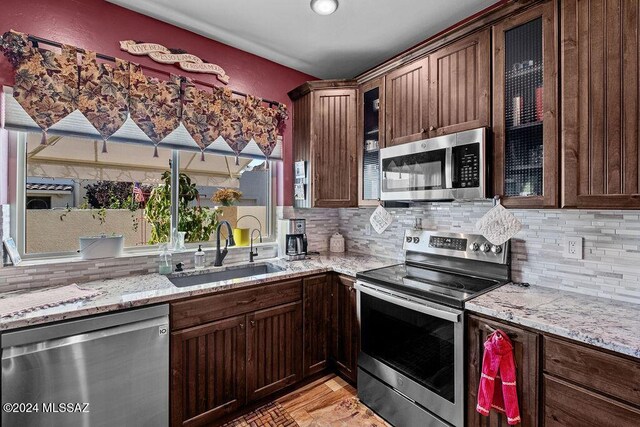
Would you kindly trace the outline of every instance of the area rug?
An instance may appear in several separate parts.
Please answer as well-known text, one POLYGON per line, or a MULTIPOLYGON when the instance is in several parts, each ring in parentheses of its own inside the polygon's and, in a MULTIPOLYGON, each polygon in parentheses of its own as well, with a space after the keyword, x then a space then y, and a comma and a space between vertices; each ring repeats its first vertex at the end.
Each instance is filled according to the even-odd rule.
POLYGON ((296 427, 300 427, 291 416, 279 403, 271 402, 253 411, 223 425, 223 427, 296 427))

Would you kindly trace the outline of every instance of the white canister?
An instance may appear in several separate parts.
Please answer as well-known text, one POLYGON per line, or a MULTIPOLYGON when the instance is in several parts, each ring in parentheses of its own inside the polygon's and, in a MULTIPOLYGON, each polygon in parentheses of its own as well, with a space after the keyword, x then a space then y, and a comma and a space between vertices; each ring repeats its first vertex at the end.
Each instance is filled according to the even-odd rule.
POLYGON ((344 238, 341 234, 337 233, 335 233, 331 236, 330 241, 330 252, 334 252, 339 253, 345 252, 345 242, 344 238))

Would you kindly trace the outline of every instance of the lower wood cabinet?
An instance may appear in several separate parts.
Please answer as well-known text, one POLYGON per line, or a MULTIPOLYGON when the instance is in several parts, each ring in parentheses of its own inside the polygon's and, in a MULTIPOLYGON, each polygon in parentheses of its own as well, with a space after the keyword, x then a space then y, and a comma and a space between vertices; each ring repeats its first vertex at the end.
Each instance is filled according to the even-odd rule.
POLYGON ((467 328, 468 357, 467 362, 467 426, 507 426, 506 417, 493 411, 488 418, 476 413, 477 393, 482 364, 483 344, 492 329, 500 329, 509 335, 514 344, 519 406, 523 426, 588 426, 635 427, 640 426, 640 359, 621 355, 573 341, 480 316, 467 315, 467 328))
POLYGON ((176 426, 187 426, 206 425, 210 420, 219 418, 240 408, 246 401, 245 376, 245 315, 212 322, 180 331, 171 333, 171 425, 176 426))
POLYGON ((539 339, 538 334, 504 323, 480 317, 469 315, 467 319, 467 341, 468 345, 467 376, 467 426, 508 426, 507 417, 492 410, 489 418, 479 414, 476 410, 478 386, 482 370, 482 360, 484 352, 484 344, 492 329, 500 329, 508 334, 514 345, 515 362, 517 369, 516 382, 522 427, 538 426, 538 417, 539 339))
POLYGON ((351 381, 355 383, 357 379, 357 361, 359 349, 359 325, 357 317, 357 304, 356 291, 354 287, 355 279, 347 276, 335 275, 332 285, 331 300, 332 305, 331 310, 332 326, 331 357, 339 374, 351 381))
POLYGON ((331 275, 323 274, 303 279, 304 341, 303 376, 306 377, 326 369, 329 356, 330 318, 331 286, 330 287, 331 275))
POLYGON ((248 326, 247 341, 247 397, 249 401, 260 399, 302 379, 302 302, 296 302, 255 312, 247 315, 248 326))

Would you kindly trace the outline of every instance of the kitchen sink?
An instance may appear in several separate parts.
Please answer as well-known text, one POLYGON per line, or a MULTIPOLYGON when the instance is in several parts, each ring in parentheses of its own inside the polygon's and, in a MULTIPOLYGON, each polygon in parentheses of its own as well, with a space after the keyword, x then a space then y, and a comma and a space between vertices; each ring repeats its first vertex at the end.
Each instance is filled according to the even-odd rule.
POLYGON ((268 263, 234 266, 227 267, 222 270, 199 274, 184 276, 170 277, 169 279, 176 287, 185 287, 205 284, 239 278, 262 275, 279 272, 284 270, 284 268, 268 263))

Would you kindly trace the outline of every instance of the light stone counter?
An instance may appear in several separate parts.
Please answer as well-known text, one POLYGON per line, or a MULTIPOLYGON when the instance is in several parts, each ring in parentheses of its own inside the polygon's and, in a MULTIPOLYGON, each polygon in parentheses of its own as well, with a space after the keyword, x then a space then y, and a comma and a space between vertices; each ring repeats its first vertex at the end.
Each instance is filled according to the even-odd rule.
POLYGON ((527 288, 512 284, 508 284, 467 302, 465 306, 467 310, 564 337, 635 357, 640 359, 640 305, 537 286, 527 288))
MULTIPOLYGON (((7 330, 125 309, 166 302, 188 297, 211 294, 217 292, 261 284, 267 282, 332 271, 354 277, 357 272, 399 263, 391 259, 345 253, 341 254, 328 254, 312 255, 309 259, 290 262, 278 259, 264 259, 256 260, 256 264, 267 262, 283 267, 284 271, 180 288, 173 285, 166 276, 158 274, 141 275, 115 279, 93 281, 79 285, 83 288, 99 290, 101 294, 90 299, 37 310, 0 319, 0 330, 7 330)), ((0 301, 19 294, 39 292, 41 288, 0 294, 0 301)), ((225 267, 212 268, 196 271, 186 271, 175 275, 187 275, 218 271, 225 267)), ((235 265, 230 263, 224 267, 235 265)))

